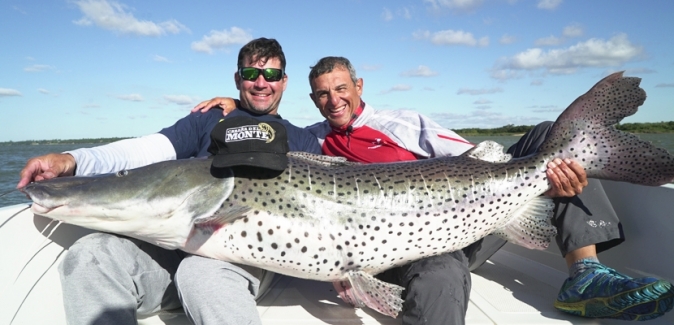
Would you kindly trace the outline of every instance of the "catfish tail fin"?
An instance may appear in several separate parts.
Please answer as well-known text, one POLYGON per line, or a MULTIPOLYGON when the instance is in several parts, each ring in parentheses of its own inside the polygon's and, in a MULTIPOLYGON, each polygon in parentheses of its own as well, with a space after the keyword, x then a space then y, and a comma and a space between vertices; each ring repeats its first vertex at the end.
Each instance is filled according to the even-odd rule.
POLYGON ((559 116, 546 140, 538 150, 555 157, 574 159, 583 165, 588 177, 628 182, 637 184, 655 186, 674 181, 674 157, 665 150, 640 139, 635 135, 618 130, 613 126, 629 115, 633 115, 646 99, 646 92, 639 86, 641 79, 634 77, 622 77, 623 72, 617 72, 606 77, 593 86, 589 91, 577 99, 559 116))

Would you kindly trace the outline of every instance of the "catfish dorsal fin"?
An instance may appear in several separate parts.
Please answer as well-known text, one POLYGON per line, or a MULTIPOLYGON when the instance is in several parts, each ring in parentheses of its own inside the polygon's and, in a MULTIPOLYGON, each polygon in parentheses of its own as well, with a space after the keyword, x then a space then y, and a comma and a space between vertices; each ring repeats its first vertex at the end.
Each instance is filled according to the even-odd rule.
POLYGON ((345 157, 332 156, 320 155, 303 152, 290 152, 286 155, 291 159, 294 159, 312 163, 328 167, 332 167, 352 165, 359 165, 360 163, 353 162, 349 162, 345 157))
POLYGON ((347 278, 351 286, 352 294, 351 298, 352 302, 355 306, 367 306, 383 314, 396 318, 398 313, 402 310, 402 302, 401 295, 404 288, 400 286, 392 284, 376 279, 373 276, 362 271, 348 271, 347 278))
POLYGON ((510 161, 512 157, 511 155, 503 152, 503 146, 493 141, 489 140, 481 142, 461 155, 485 161, 495 163, 504 163, 510 161))
POLYGON ((538 196, 515 211, 511 220, 504 226, 495 230, 492 234, 502 238, 517 245, 532 249, 547 249, 551 240, 556 234, 556 228, 550 224, 550 220, 553 216, 554 206, 552 199, 544 196, 538 196))

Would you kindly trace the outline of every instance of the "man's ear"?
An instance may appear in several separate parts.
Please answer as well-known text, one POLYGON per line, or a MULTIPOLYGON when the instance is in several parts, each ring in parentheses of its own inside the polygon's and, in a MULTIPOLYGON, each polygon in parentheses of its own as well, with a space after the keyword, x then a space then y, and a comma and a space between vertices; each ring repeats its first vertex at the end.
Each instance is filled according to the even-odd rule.
POLYGON ((359 78, 356 83, 356 86, 359 97, 362 96, 363 86, 363 79, 361 78, 359 78))
POLYGON ((237 90, 240 90, 240 88, 239 84, 240 80, 241 80, 239 75, 238 72, 235 72, 234 75, 235 83, 237 90))

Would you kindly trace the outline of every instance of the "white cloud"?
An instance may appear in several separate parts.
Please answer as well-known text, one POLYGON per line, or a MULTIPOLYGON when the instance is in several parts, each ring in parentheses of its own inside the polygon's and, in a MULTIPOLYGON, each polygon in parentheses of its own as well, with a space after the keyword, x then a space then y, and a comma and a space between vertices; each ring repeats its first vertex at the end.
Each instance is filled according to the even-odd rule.
POLYGON ((144 100, 140 94, 129 94, 127 95, 119 95, 115 97, 122 100, 130 101, 139 102, 144 100))
POLYGON ((185 95, 164 95, 163 98, 168 101, 179 105, 190 105, 196 103, 197 100, 185 95))
POLYGON ((571 24, 573 25, 566 26, 563 30, 563 36, 571 38, 575 37, 579 37, 583 35, 584 33, 583 27, 577 24, 571 24))
POLYGON ((655 73, 658 71, 647 68, 629 68, 631 69, 626 69, 625 72, 626 75, 645 74, 650 74, 655 73))
POLYGON ((578 24, 572 24, 567 26, 563 29, 561 37, 553 36, 552 35, 547 37, 541 38, 535 41, 535 46, 556 46, 561 44, 565 42, 569 38, 574 38, 582 36, 584 32, 582 27, 578 24))
POLYGON ((398 84, 400 85, 396 85, 386 90, 380 92, 380 94, 387 94, 387 93, 403 91, 408 91, 412 89, 412 86, 407 85, 403 84, 398 84))
POLYGON ((192 50, 211 54, 214 49, 226 48, 231 45, 244 44, 252 40, 252 35, 241 28, 235 27, 231 27, 229 31, 225 30, 219 31, 212 30, 209 35, 203 37, 201 41, 191 43, 192 50))
POLYGON ((537 3, 537 8, 547 10, 553 10, 557 8, 562 2, 562 0, 539 0, 538 5, 537 3))
POLYGON ((498 61, 491 73, 492 78, 504 80, 519 76, 521 72, 527 71, 544 70, 549 73, 556 74, 570 74, 581 68, 592 67, 603 67, 618 66, 637 59, 642 55, 643 51, 641 47, 633 45, 628 39, 626 34, 619 34, 608 40, 592 39, 577 44, 565 49, 556 49, 545 51, 539 48, 533 48, 517 54, 509 58, 505 58, 498 61))
POLYGON ((82 26, 88 26, 95 25, 101 28, 124 34, 131 34, 141 36, 160 36, 169 33, 176 34, 185 31, 189 32, 189 29, 174 19, 158 23, 150 21, 136 19, 132 13, 128 12, 128 7, 113 0, 81 0, 74 2, 85 16, 73 23, 82 26))
POLYGON ((489 37, 483 37, 477 40, 472 33, 462 31, 446 30, 431 33, 430 31, 418 31, 412 34, 417 39, 429 39, 433 44, 440 45, 454 45, 477 46, 483 47, 489 45, 489 37))
POLYGON ((492 102, 492 101, 484 99, 479 99, 481 100, 478 100, 474 102, 473 103, 473 104, 478 105, 484 105, 491 104, 492 102))
POLYGON ((430 77, 438 75, 438 72, 432 70, 428 67, 421 64, 418 68, 402 72, 400 75, 404 77, 430 77))
POLYGON ((550 36, 542 38, 541 38, 535 41, 535 45, 538 46, 555 46, 560 44, 564 41, 562 39, 554 36, 550 36))
POLYGON ((516 40, 516 38, 515 37, 510 35, 504 34, 500 39, 499 41, 500 43, 505 45, 514 43, 516 40))
POLYGON ((550 112, 554 113, 558 113, 562 111, 563 111, 563 109, 554 105, 546 105, 542 106, 534 106, 530 107, 533 108, 532 112, 537 113, 550 113, 550 112))
POLYGON ((430 114, 431 118, 438 123, 451 129, 470 128, 490 128, 499 127, 510 124, 517 125, 533 125, 540 122, 540 117, 508 116, 498 112, 483 109, 473 111, 469 114, 441 113, 434 113, 430 114))
POLYGON ((42 88, 39 88, 38 91, 39 92, 43 94, 48 94, 51 93, 47 90, 42 88))
POLYGON ((381 16, 384 21, 389 21, 393 20, 394 17, 392 12, 387 8, 384 8, 383 12, 382 12, 381 16))
POLYGON ((162 56, 158 55, 154 55, 153 57, 153 61, 160 62, 164 62, 169 63, 170 61, 166 58, 162 56))
POLYGON ((543 85, 544 81, 541 79, 536 79, 531 81, 530 85, 535 86, 539 86, 543 85))
POLYGON ((480 6, 483 2, 483 0, 424 0, 425 3, 429 3, 432 10, 437 10, 444 7, 445 8, 460 10, 466 11, 474 9, 480 6))
POLYGON ((22 14, 26 15, 27 13, 27 12, 20 8, 16 6, 13 6, 12 8, 22 14))
POLYGON ((38 72, 55 69, 51 66, 47 65, 42 65, 36 64, 28 67, 24 67, 24 71, 29 72, 38 72))
MULTIPOLYGON (((674 83, 661 83, 654 86, 657 88, 674 88, 674 83)), ((0 90, 1 92, 1 88, 0 90)))
POLYGON ((408 20, 412 18, 412 15, 409 9, 405 7, 405 8, 400 9, 398 10, 398 14, 402 16, 403 18, 408 20))
POLYGON ((18 96, 22 96, 22 95, 19 91, 14 89, 0 88, 0 97, 18 96))
POLYGON ((457 91, 457 95, 465 94, 472 95, 480 95, 498 93, 503 92, 503 89, 499 87, 495 87, 497 88, 485 89, 477 89, 463 88, 457 91))
POLYGON ((394 12, 387 8, 384 8, 382 13, 381 16, 382 20, 386 21, 390 21, 396 18, 396 17, 401 18, 408 20, 412 18, 412 14, 409 8, 405 7, 398 9, 394 12))

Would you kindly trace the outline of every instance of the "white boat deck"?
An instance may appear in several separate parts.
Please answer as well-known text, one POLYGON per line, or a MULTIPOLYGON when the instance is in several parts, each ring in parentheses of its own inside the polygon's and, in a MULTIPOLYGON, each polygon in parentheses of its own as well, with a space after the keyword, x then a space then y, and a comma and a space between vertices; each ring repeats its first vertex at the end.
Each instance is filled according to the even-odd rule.
MULTIPOLYGON (((51 235, 49 240, 44 239, 53 228, 48 219, 33 215, 28 210, 20 212, 27 204, 0 208, 0 246, 3 262, 0 266, 0 324, 65 324, 57 267, 64 250, 78 238, 91 231, 70 225, 61 225, 51 235)), ((558 290, 566 276, 566 267, 554 244, 547 251, 532 251, 508 244, 472 274, 472 288, 466 324, 628 324, 624 321, 584 319, 556 311, 552 305, 558 290)), ((674 210, 674 187, 650 188, 610 182, 605 186, 622 221, 628 241, 618 247, 600 255, 602 262, 632 276, 655 275, 673 282, 674 278, 674 222, 669 213, 674 210)), ((355 309, 344 304, 336 295, 331 284, 281 276, 277 277, 271 291, 259 302, 258 309, 264 324, 400 324, 400 320, 381 315, 369 309, 355 309)), ((139 320, 141 325, 181 325, 189 323, 184 315, 167 313, 139 320)), ((674 312, 645 324, 674 324, 674 312)))

